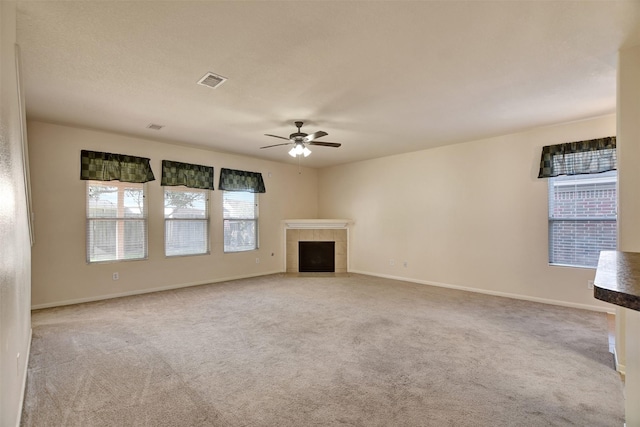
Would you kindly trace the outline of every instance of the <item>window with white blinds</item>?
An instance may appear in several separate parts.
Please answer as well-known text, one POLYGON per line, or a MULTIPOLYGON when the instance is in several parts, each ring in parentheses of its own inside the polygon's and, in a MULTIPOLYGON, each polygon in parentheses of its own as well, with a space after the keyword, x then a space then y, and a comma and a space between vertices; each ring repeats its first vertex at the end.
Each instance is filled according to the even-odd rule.
POLYGON ((205 254, 209 253, 209 190, 205 190, 190 188, 164 187, 165 245, 165 256, 179 256, 205 254))
POLYGON ((604 173, 553 177, 548 180, 549 192, 549 264, 596 268, 601 250, 615 250, 617 242, 617 199, 616 188, 617 174, 615 170, 604 173))
POLYGON ((223 191, 223 217, 224 239, 224 252, 236 252, 254 250, 258 248, 258 193, 238 191, 223 191))
POLYGON ((147 212, 145 195, 146 189, 145 184, 114 181, 88 181, 86 186, 87 190, 86 196, 87 258, 88 263, 126 260, 147 259, 147 212))

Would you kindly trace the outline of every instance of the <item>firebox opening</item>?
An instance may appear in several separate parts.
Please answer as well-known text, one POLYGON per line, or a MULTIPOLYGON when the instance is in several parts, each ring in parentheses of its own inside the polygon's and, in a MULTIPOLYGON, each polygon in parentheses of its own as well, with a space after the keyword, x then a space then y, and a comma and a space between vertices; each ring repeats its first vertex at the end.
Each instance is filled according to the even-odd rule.
POLYGON ((298 246, 299 260, 299 272, 335 272, 335 241, 300 241, 298 246))

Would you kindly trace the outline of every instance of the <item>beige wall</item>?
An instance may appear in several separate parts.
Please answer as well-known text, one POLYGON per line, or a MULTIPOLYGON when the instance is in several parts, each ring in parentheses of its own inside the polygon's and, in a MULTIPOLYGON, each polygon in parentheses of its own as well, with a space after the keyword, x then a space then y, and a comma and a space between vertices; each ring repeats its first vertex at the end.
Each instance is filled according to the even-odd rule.
MULTIPOLYGON (((619 51, 618 70, 617 105, 618 115, 618 134, 619 178, 618 187, 619 191, 618 226, 619 232, 618 249, 622 251, 640 252, 640 197, 638 197, 638 185, 640 179, 640 45, 619 51)), ((619 368, 626 373, 625 391, 626 401, 626 426, 640 426, 640 352, 640 312, 624 308, 618 306, 616 320, 616 349, 619 368)))
POLYGON ((351 271, 482 291, 575 306, 613 310, 613 306, 594 300, 592 290, 587 289, 587 281, 594 279, 594 270, 548 266, 547 180, 537 178, 541 147, 545 145, 616 135, 616 116, 607 116, 596 119, 537 129, 526 132, 323 169, 319 173, 319 212, 321 218, 348 218, 355 221, 351 229, 351 271))
POLYGON ((2 1, 0 5, 0 194, 0 427, 16 426, 20 417, 21 404, 26 376, 27 357, 30 339, 30 241, 27 217, 27 206, 24 181, 24 165, 22 157, 20 109, 18 99, 15 56, 16 14, 15 3, 2 1))
POLYGON ((200 284, 227 279, 281 272, 284 261, 282 219, 313 217, 317 216, 317 171, 304 168, 299 175, 297 166, 220 153, 103 132, 29 121, 31 170, 36 243, 33 249, 33 306, 40 307, 192 284, 200 284), (207 165, 215 167, 216 187, 221 167, 259 172, 263 174, 267 192, 259 196, 260 250, 230 254, 223 254, 221 190, 211 192, 211 255, 165 258, 164 253, 163 190, 160 184, 162 159, 207 165), (148 183, 149 239, 149 260, 87 265, 85 253, 85 181, 80 181, 80 153, 82 149, 120 153, 150 158, 156 180, 148 183), (119 281, 112 281, 112 272, 119 272, 119 281))

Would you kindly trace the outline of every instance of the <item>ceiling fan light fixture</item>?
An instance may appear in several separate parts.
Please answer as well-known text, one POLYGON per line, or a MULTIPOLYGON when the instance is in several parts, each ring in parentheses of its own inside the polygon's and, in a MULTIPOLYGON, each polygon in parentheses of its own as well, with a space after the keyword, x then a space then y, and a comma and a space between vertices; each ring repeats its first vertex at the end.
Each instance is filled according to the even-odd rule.
POLYGON ((297 157, 303 155, 301 156, 307 157, 311 154, 311 150, 306 147, 303 143, 298 142, 295 145, 288 153, 291 157, 297 157))

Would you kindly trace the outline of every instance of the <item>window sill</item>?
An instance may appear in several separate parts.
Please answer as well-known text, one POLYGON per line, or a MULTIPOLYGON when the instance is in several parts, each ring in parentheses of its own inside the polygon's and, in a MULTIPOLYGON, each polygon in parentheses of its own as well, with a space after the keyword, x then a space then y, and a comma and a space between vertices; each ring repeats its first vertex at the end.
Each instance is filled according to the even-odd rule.
POLYGON ((561 264, 549 263, 548 265, 552 267, 559 267, 570 268, 587 269, 596 270, 596 266, 590 267, 592 266, 583 266, 575 265, 561 264))
POLYGON ((113 260, 91 261, 86 261, 86 264, 89 265, 111 264, 116 263, 128 262, 143 261, 147 261, 149 257, 145 257, 143 258, 123 259, 117 260, 113 260))
POLYGON ((201 253, 185 254, 173 255, 166 255, 165 253, 165 258, 181 258, 185 257, 202 256, 206 256, 212 254, 210 253, 212 252, 208 251, 204 253, 201 253))

